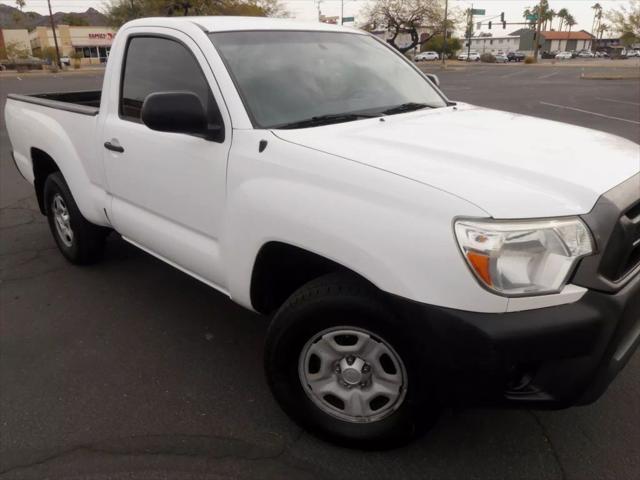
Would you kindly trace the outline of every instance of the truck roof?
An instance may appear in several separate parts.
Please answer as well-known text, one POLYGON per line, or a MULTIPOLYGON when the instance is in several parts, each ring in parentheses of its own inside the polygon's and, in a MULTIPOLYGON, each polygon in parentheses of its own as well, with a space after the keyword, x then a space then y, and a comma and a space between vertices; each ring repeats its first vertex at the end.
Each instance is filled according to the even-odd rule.
POLYGON ((283 18, 261 17, 223 16, 189 16, 185 17, 151 17, 139 19, 128 22, 125 26, 175 26, 188 23, 195 24, 207 32, 243 31, 248 30, 280 30, 325 31, 345 32, 365 34, 365 32, 355 28, 317 22, 307 22, 283 18))

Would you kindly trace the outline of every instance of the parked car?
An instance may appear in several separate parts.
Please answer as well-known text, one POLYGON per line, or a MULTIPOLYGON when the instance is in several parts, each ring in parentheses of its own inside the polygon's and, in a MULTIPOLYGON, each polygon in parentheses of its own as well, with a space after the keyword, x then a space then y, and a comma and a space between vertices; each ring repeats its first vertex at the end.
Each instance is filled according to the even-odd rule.
POLYGON ((592 52, 587 50, 583 50, 579 52, 577 56, 581 58, 594 58, 595 56, 596 55, 592 52))
POLYGON ((480 55, 479 53, 475 51, 470 51, 472 52, 464 52, 458 55, 458 60, 461 61, 480 61, 480 55))
POLYGON ((626 55, 628 58, 635 57, 640 57, 640 51, 631 49, 627 50, 626 51, 626 55))
MULTIPOLYGON (((114 229, 127 241, 221 292, 248 309, 269 316, 264 359, 268 384, 285 412, 307 429, 358 448, 383 448, 407 442, 433 424, 443 405, 460 403, 517 407, 560 408, 592 402, 600 396, 640 344, 640 168, 637 143, 592 129, 450 101, 413 63, 370 34, 333 25, 249 17, 174 17, 137 19, 122 26, 114 40, 102 90, 7 96, 5 116, 12 155, 21 174, 33 185, 37 201, 62 256, 77 266, 100 260, 107 234, 114 229), (533 132, 544 141, 544 151, 521 146, 522 132, 533 132)), ((213 370, 216 365, 201 363, 197 368, 213 370)), ((210 321, 231 321, 220 314, 210 321)))
POLYGON ((70 57, 66 56, 62 56, 61 58, 60 56, 60 63, 63 65, 69 66, 71 64, 71 60, 70 57))
POLYGON ((433 51, 427 51, 419 53, 414 57, 415 62, 422 61, 430 61, 437 60, 440 58, 438 53, 433 51))
POLYGON ((609 57, 609 54, 605 51, 597 51, 595 54, 596 57, 599 58, 605 58, 609 57))
POLYGON ((520 62, 524 60, 526 56, 523 52, 517 51, 515 52, 508 52, 507 55, 509 61, 520 62))
POLYGON ((569 59, 573 58, 571 52, 565 51, 564 52, 560 52, 555 55, 555 59, 566 60, 564 59, 569 59))
POLYGON ((508 56, 504 54, 499 53, 495 55, 495 59, 496 63, 508 63, 509 61, 509 60, 508 56))

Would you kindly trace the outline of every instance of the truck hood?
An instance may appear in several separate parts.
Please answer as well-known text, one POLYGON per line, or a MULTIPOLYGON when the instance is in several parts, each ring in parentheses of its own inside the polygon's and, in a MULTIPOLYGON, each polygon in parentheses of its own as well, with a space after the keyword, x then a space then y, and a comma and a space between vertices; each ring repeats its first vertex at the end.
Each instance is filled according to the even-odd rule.
POLYGON ((426 184, 462 198, 476 205, 495 218, 532 218, 582 214, 590 211, 599 196, 640 171, 640 145, 616 136, 577 126, 464 104, 454 106, 313 128, 273 131, 281 139, 399 175, 426 184))

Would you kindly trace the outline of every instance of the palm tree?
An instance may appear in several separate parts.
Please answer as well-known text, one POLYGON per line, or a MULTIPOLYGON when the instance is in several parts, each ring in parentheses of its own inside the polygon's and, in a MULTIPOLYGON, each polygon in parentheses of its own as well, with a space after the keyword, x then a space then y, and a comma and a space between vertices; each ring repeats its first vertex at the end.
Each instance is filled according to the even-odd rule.
POLYGON ((553 9, 549 9, 547 15, 548 15, 549 25, 549 30, 553 30, 553 21, 557 14, 553 9))
POLYGON ((592 23, 592 28, 590 32, 595 33, 597 29, 597 26, 598 14, 602 12, 602 6, 598 3, 597 3, 590 7, 594 10, 594 15, 592 23))
POLYGON ((601 40, 602 39, 605 32, 610 30, 610 26, 608 24, 604 23, 600 23, 597 31, 598 36, 597 38, 601 40))
POLYGON ((15 0, 16 5, 20 11, 24 11, 23 10, 26 4, 26 0, 15 0))
POLYGON ((576 25, 577 23, 574 18, 571 14, 568 14, 565 19, 565 22, 568 28, 568 32, 567 39, 565 44, 565 48, 567 46, 571 31, 572 27, 576 25))
POLYGON ((563 30, 564 23, 568 15, 570 15, 567 9, 563 8, 558 11, 556 15, 560 20, 558 30, 561 31, 563 30))

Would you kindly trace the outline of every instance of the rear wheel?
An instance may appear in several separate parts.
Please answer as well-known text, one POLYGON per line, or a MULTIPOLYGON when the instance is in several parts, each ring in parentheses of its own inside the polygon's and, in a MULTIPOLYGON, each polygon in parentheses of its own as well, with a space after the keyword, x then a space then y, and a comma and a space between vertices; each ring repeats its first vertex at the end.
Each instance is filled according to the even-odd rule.
POLYGON ((368 283, 340 274, 331 274, 311 282, 294 293, 276 315, 269 329, 265 353, 265 366, 269 383, 276 398, 287 414, 307 429, 323 437, 355 448, 382 449, 404 444, 417 436, 433 423, 439 412, 424 363, 417 344, 405 332, 399 319, 388 309, 377 291, 368 283))
POLYGON ((104 241, 110 230, 106 228, 97 226, 87 221, 82 215, 74 199, 64 178, 60 172, 55 172, 47 177, 44 187, 44 200, 49 226, 60 252, 73 264, 91 264, 101 258, 104 247, 104 241))

